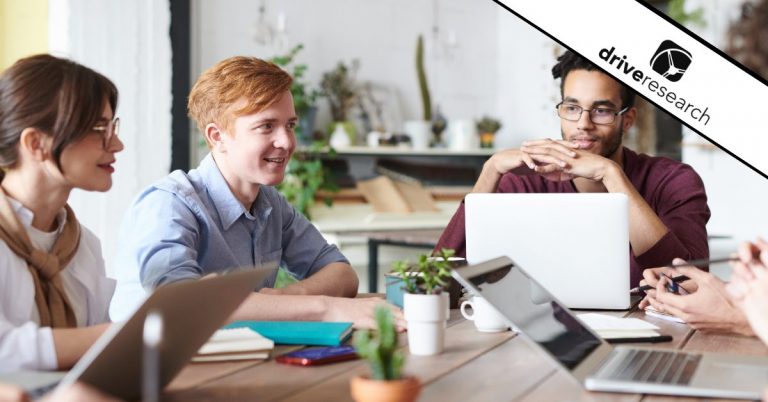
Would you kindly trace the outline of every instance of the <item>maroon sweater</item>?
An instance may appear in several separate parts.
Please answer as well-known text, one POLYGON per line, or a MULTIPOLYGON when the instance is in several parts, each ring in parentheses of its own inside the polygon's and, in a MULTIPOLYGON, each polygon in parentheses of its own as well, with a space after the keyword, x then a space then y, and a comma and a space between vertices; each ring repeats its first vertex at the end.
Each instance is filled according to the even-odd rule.
MULTIPOLYGON (((667 158, 638 154, 623 147, 624 173, 640 194, 669 230, 657 243, 641 255, 634 255, 630 248, 630 271, 631 286, 636 286, 642 278, 642 269, 661 266, 671 263, 673 258, 696 259, 709 257, 706 226, 710 216, 706 195, 702 180, 690 166, 667 158)), ((537 175, 521 176, 508 173, 501 177, 497 192, 502 193, 573 193, 578 192, 572 181, 554 182, 537 175)), ((463 201, 443 233, 435 249, 446 248, 454 248, 459 256, 465 256, 466 251, 464 203, 463 201)))

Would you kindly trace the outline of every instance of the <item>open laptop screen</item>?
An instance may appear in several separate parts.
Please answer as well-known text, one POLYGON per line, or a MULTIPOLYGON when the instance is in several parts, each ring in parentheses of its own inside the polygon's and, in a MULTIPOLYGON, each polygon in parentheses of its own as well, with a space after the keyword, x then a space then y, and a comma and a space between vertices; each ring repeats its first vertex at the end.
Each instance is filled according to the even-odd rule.
POLYGON ((548 291, 543 288, 520 269, 510 262, 509 264, 481 265, 489 268, 473 272, 471 277, 464 276, 470 271, 459 270, 455 273, 472 283, 477 291, 518 329, 546 350, 563 365, 570 369, 574 368, 603 342, 555 300, 548 291))

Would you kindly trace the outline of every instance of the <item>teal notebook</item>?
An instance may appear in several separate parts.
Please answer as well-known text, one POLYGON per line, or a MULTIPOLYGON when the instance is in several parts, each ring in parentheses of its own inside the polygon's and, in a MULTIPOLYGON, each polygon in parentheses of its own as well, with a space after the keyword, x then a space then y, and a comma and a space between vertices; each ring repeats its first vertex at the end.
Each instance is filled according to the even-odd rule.
POLYGON ((305 345, 334 346, 339 346, 349 338, 352 332, 352 323, 348 322, 325 322, 303 321, 236 321, 224 327, 224 329, 239 328, 244 327, 255 331, 278 344, 305 345))

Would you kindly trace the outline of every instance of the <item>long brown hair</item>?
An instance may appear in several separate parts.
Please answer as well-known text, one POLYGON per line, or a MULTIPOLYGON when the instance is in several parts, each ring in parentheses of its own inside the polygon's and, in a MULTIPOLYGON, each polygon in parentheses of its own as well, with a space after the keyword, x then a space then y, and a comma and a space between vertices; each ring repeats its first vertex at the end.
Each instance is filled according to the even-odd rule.
POLYGON ((26 128, 35 128, 51 136, 53 140, 51 153, 59 169, 61 154, 66 146, 77 141, 89 133, 100 118, 106 100, 115 113, 118 100, 118 90, 108 78, 89 68, 72 61, 45 54, 20 59, 0 75, 0 168, 4 169, 0 176, 0 180, 4 174, 4 170, 15 166, 18 158, 18 147, 22 131, 26 128))

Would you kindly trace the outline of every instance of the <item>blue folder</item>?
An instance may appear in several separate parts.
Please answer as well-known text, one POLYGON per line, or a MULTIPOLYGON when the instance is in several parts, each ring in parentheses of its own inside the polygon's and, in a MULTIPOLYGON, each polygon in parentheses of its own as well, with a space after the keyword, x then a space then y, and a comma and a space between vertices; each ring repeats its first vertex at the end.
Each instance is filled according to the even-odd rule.
POLYGON ((345 342, 350 336, 352 332, 352 322, 326 322, 304 321, 236 321, 224 327, 225 329, 240 328, 248 328, 279 344, 302 345, 338 346, 345 342))

